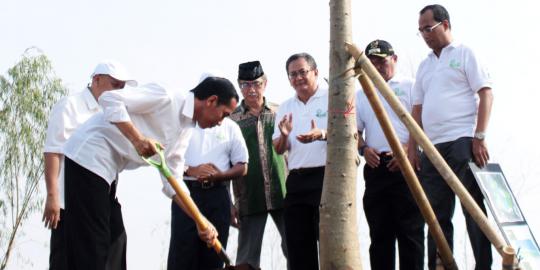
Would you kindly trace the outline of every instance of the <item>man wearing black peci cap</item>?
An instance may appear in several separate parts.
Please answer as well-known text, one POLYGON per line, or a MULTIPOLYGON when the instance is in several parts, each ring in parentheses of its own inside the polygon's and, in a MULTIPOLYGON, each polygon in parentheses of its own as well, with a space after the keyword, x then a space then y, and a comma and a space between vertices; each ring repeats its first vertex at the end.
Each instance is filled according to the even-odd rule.
POLYGON ((274 130, 275 115, 278 105, 267 101, 264 96, 267 83, 267 78, 259 61, 253 61, 240 64, 238 71, 238 84, 244 99, 231 115, 231 119, 238 123, 241 129, 249 151, 250 158, 247 175, 233 182, 235 201, 233 208, 238 218, 237 223, 239 230, 237 260, 237 264, 249 264, 254 267, 259 268, 260 262, 261 248, 267 217, 271 216, 281 236, 281 245, 284 255, 287 256, 283 215, 283 202, 285 195, 286 164, 283 156, 276 153, 272 143, 272 134, 274 130))
MULTIPOLYGON (((397 239, 399 251, 399 261, 400 269, 407 270, 422 270, 424 254, 424 222, 420 212, 399 169, 397 160, 395 159, 378 121, 363 91, 359 89, 356 100, 357 104, 356 109, 357 124, 359 135, 359 151, 366 161, 363 173, 365 181, 365 190, 363 200, 363 205, 370 232, 371 244, 369 249, 371 269, 376 270, 390 270, 395 269, 395 247, 397 239)), ((414 83, 413 79, 396 74, 396 64, 398 58, 390 44, 383 40, 375 40, 368 45, 365 50, 366 55, 399 99, 404 107, 410 112, 412 108, 411 91, 414 83)), ((382 96, 378 93, 401 143, 406 146, 410 133, 382 96)))
MULTIPOLYGON (((66 143, 64 148, 65 164, 66 234, 68 269, 82 269, 105 270, 110 244, 111 227, 109 221, 114 218, 121 218, 121 212, 113 213, 110 198, 113 182, 119 173, 126 169, 133 169, 148 165, 140 156, 148 157, 156 154, 158 142, 162 146, 166 160, 174 178, 182 180, 184 168, 184 154, 193 128, 196 123, 202 128, 209 128, 217 125, 235 109, 239 97, 231 82, 223 78, 209 77, 204 80, 187 94, 168 90, 157 84, 149 84, 138 87, 105 92, 100 96, 99 103, 103 109, 103 113, 97 113, 76 130, 66 143)), ((208 229, 198 228, 199 237, 210 245, 218 237, 214 227, 209 223, 208 229)), ((174 200, 186 211, 185 206, 163 176, 163 192, 170 198, 174 200)), ((179 181, 180 187, 189 194, 189 191, 183 181, 179 181)))

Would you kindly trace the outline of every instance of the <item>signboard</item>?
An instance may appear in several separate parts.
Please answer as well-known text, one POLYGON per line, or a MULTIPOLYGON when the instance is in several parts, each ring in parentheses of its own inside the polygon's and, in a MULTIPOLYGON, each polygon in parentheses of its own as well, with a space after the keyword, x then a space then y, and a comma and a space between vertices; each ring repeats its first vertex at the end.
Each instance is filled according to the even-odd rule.
POLYGON ((471 162, 469 165, 478 184, 484 196, 486 203, 499 227, 506 242, 516 250, 520 264, 521 269, 528 270, 540 269, 540 249, 530 229, 499 164, 490 163, 481 169, 471 162))

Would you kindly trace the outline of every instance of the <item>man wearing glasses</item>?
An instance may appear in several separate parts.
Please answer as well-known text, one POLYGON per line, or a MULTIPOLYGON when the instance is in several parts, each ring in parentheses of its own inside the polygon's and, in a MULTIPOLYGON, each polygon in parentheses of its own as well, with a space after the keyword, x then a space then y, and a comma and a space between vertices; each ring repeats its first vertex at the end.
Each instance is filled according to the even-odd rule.
MULTIPOLYGON (((60 100, 53 108, 49 118, 46 141, 44 146, 45 176, 47 195, 43 217, 44 225, 51 230, 51 237, 49 267, 54 270, 67 269, 64 221, 65 217, 63 159, 62 148, 71 135, 78 127, 92 116, 102 110, 96 100, 106 91, 121 89, 126 85, 136 86, 137 82, 131 77, 123 66, 117 62, 108 60, 98 64, 90 77, 92 81, 83 91, 60 100)), ((126 269, 125 256, 114 256, 126 253, 126 239, 122 219, 112 220, 113 234, 110 242, 114 244, 106 264, 112 269, 126 269)), ((113 193, 111 197, 113 212, 119 211, 120 206, 113 193)))
POLYGON ((240 63, 238 71, 238 82, 244 100, 229 117, 239 125, 248 148, 250 158, 247 175, 233 182, 235 201, 233 208, 236 224, 239 230, 238 241, 237 264, 248 264, 257 269, 260 267, 260 258, 262 242, 267 218, 270 214, 281 236, 281 245, 284 255, 287 256, 283 215, 283 202, 285 194, 286 163, 283 156, 277 154, 272 144, 272 135, 274 131, 275 116, 278 105, 268 102, 264 96, 267 83, 267 77, 259 61, 240 63))
POLYGON ((290 269, 318 269, 318 251, 317 247, 319 227, 319 206, 321 197, 326 159, 326 130, 327 122, 328 90, 320 86, 318 82, 318 71, 316 63, 312 56, 306 53, 301 53, 290 56, 286 63, 286 69, 291 86, 295 89, 296 95, 284 102, 278 109, 273 136, 273 143, 277 153, 282 154, 288 151, 288 164, 289 173, 286 183, 287 193, 285 199, 285 230, 288 253, 288 260, 290 269))
MULTIPOLYGON (((486 213, 482 194, 468 166, 468 161, 473 160, 480 167, 485 166, 489 158, 485 137, 492 104, 492 79, 487 71, 470 48, 453 41, 449 14, 442 5, 429 5, 420 10, 419 31, 428 46, 433 50, 419 67, 413 92, 413 115, 437 149, 462 182, 481 209, 486 213)), ((455 195, 424 154, 418 159, 416 142, 410 139, 408 150, 412 164, 419 170, 426 192, 450 247, 453 247, 453 231, 452 218, 455 206, 455 195)), ((490 243, 468 213, 464 210, 467 228, 476 263, 475 269, 491 269, 492 259, 490 243)), ((428 235, 428 269, 435 269, 436 261, 436 248, 432 237, 428 235)))
MULTIPOLYGON (((369 228, 371 243, 369 251, 371 270, 388 270, 395 269, 395 248, 397 239, 399 250, 399 261, 400 269, 417 270, 424 270, 424 221, 395 159, 378 121, 364 92, 360 90, 357 94, 356 118, 359 135, 359 151, 366 161, 363 173, 365 181, 365 190, 363 198, 363 205, 369 228), (365 130, 365 141, 362 136, 365 130)), ((414 79, 396 74, 397 56, 389 42, 382 40, 375 40, 369 44, 365 50, 366 55, 384 79, 392 89, 399 100, 409 112, 412 108, 411 92, 414 79)), ((410 135, 407 129, 384 99, 380 97, 399 138, 403 146, 407 144, 410 135)))

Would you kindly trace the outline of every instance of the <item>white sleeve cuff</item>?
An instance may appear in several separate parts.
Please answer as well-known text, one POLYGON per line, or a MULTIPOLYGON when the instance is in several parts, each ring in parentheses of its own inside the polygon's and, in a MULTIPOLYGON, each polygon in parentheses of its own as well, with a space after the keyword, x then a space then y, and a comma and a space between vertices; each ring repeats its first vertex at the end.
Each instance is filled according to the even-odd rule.
MULTIPOLYGON (((165 177, 161 176, 164 185, 163 186, 162 191, 168 198, 172 199, 176 193, 165 177)), ((183 180, 177 180, 180 187, 187 195, 190 195, 190 192, 183 180)))
POLYGON ((106 120, 113 123, 126 122, 130 122, 131 120, 126 108, 123 106, 116 106, 112 107, 113 106, 104 108, 104 115, 106 120))

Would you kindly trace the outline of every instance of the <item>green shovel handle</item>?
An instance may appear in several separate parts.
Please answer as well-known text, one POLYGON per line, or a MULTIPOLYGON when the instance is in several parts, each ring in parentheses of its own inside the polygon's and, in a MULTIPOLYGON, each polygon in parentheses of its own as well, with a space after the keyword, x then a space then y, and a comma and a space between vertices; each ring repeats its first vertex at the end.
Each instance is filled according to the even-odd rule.
POLYGON ((142 159, 147 163, 152 166, 156 168, 167 178, 171 176, 172 176, 172 174, 166 163, 163 149, 160 145, 160 144, 156 143, 157 153, 160 159, 159 161, 151 158, 152 157, 145 157, 141 156, 142 159))

